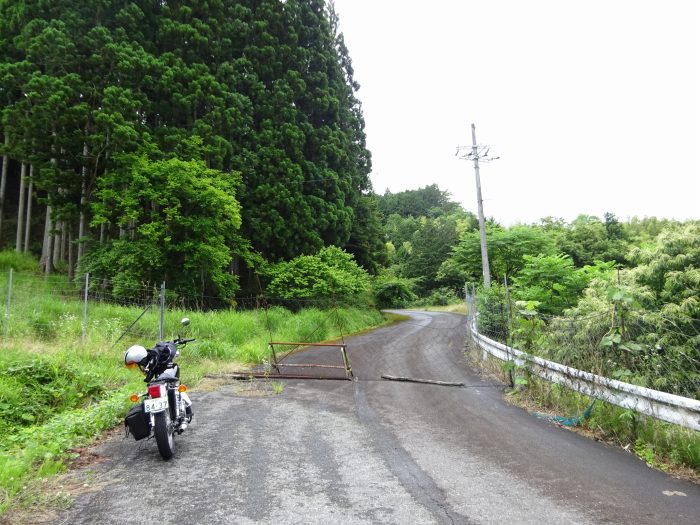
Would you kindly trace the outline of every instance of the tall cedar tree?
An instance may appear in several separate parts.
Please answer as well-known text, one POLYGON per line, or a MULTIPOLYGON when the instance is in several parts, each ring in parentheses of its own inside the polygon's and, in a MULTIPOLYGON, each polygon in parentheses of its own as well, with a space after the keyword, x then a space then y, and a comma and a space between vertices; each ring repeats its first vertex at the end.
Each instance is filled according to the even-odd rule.
MULTIPOLYGON (((106 187, 128 179, 132 169, 124 159, 203 161, 208 168, 231 174, 242 209, 242 233, 256 251, 269 260, 289 259, 331 244, 346 247, 367 269, 375 269, 383 256, 375 206, 368 202, 370 157, 365 145, 364 125, 350 60, 332 8, 322 0, 280 0, 134 2, 9 0, 0 3, 0 92, 3 140, 7 136, 8 176, 5 216, 16 206, 21 162, 34 165, 34 194, 51 214, 45 219, 37 214, 32 247, 53 239, 63 247, 77 244, 88 249, 139 230, 138 219, 94 212, 105 208, 106 187)), ((232 244, 228 248, 234 256, 247 250, 232 244)), ((0 242, 9 245, 10 233, 6 227, 0 242)))

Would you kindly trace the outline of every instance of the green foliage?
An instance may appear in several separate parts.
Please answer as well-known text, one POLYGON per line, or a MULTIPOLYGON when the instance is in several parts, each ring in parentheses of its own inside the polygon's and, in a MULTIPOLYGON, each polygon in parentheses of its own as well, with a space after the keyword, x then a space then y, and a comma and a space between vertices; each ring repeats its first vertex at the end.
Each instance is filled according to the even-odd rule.
POLYGON ((660 219, 656 217, 645 217, 641 219, 634 216, 622 225, 626 237, 633 241, 634 244, 638 246, 655 240, 658 235, 669 228, 676 227, 680 224, 676 220, 660 219))
POLYGON ((400 247, 405 243, 410 241, 414 234, 420 227, 421 223, 420 218, 410 216, 404 217, 398 214, 392 214, 387 217, 384 223, 384 232, 388 240, 396 247, 400 247))
POLYGON ((379 308, 405 308, 418 298, 414 292, 414 282, 410 279, 398 277, 385 273, 375 278, 373 284, 376 303, 379 308))
MULTIPOLYGON (((449 256, 452 246, 457 242, 458 236, 457 225, 458 217, 453 215, 432 219, 420 218, 419 227, 413 234, 410 241, 411 248, 410 253, 402 262, 402 275, 415 280, 419 295, 426 295, 438 285, 438 269, 449 256)), ((456 283, 460 288, 462 283, 456 283)))
POLYGON ((513 278, 513 294, 516 299, 527 301, 536 301, 540 312, 551 315, 561 314, 565 309, 575 306, 580 294, 588 282, 588 273, 575 268, 570 257, 562 255, 539 255, 535 256, 523 255, 524 265, 517 276, 513 278))
MULTIPOLYGON (((116 240, 134 210, 127 206, 111 208, 108 222, 102 210, 105 187, 121 193, 120 178, 131 179, 122 159, 145 148, 151 162, 175 157, 187 161, 198 161, 225 174, 241 173, 242 186, 235 193, 242 206, 242 236, 270 261, 315 252, 329 243, 350 248, 361 264, 374 273, 382 262, 382 242, 375 233, 379 211, 367 202, 371 161, 365 144, 364 123, 350 59, 334 11, 323 0, 242 2, 229 0, 185 6, 163 3, 25 2, 11 0, 0 3, 0 69, 1 131, 9 140, 10 180, 18 178, 20 162, 29 161, 35 167, 34 188, 51 207, 53 221, 63 221, 76 240, 81 216, 93 221, 81 240, 91 250, 99 232, 101 240, 116 240)), ((229 250, 238 253, 238 241, 226 240, 229 250)), ((231 282, 214 282, 212 288, 231 288, 231 282)), ((209 273, 209 253, 199 271, 209 273)), ((159 198, 163 188, 152 188, 159 198)))
POLYGON ((5 434, 0 447, 0 517, 13 502, 13 498, 27 483, 31 476, 43 478, 61 471, 65 468, 64 460, 73 456, 70 450, 95 438, 100 432, 110 428, 117 424, 126 411, 128 400, 128 389, 124 388, 112 393, 83 408, 57 412, 46 423, 36 426, 27 427, 16 433, 5 434))
POLYGON ((389 270, 396 275, 414 280, 415 290, 421 296, 428 296, 433 289, 440 287, 452 287, 455 291, 463 288, 464 281, 461 274, 440 271, 449 256, 452 248, 461 233, 473 227, 474 223, 472 214, 459 209, 448 213, 442 212, 431 217, 425 216, 416 217, 404 216, 394 213, 387 218, 384 228, 388 240, 389 270))
POLYGON ((634 249, 630 257, 637 267, 634 273, 635 280, 640 284, 649 288, 655 296, 654 302, 658 306, 672 304, 692 317, 700 317, 700 259, 700 222, 690 222, 682 227, 670 229, 659 235, 655 244, 651 247, 634 249))
MULTIPOLYGON (((631 258, 637 265, 634 269, 613 272, 608 263, 573 271, 586 273, 588 287, 580 294, 576 306, 563 311, 563 317, 551 319, 546 328, 546 340, 539 345, 538 352, 558 362, 643 386, 693 398, 700 396, 700 335, 699 312, 695 306, 700 300, 700 288, 696 269, 700 263, 700 250, 698 246, 700 227, 692 222, 682 227, 674 227, 658 235, 652 245, 632 251, 631 258)), ((549 279, 546 275, 533 279, 533 283, 540 285, 549 279)), ((516 293, 520 294, 522 282, 516 279, 516 293)), ((559 276, 556 282, 567 283, 566 276, 559 276)), ((553 269, 549 274, 555 276, 553 269)))
POLYGON ((477 322, 477 327, 480 333, 495 339, 504 341, 508 333, 508 326, 509 316, 506 304, 506 293, 505 288, 499 284, 495 283, 489 288, 480 288, 477 293, 477 309, 478 313, 477 322))
POLYGON ((626 241, 626 234, 614 215, 607 213, 603 222, 595 216, 580 215, 558 235, 558 249, 571 256, 576 266, 592 265, 597 261, 612 261, 622 264, 627 262, 628 245, 626 241))
MULTIPOLYGON (((553 255, 555 249, 553 240, 539 228, 531 226, 515 226, 506 230, 496 226, 489 226, 487 230, 487 246, 492 280, 502 280, 504 274, 511 278, 518 274, 525 264, 524 256, 553 255)), ((461 237, 458 244, 453 248, 451 256, 441 269, 442 274, 453 274, 457 271, 464 280, 472 282, 481 280, 482 274, 480 235, 478 231, 467 231, 461 237)))
POLYGON ((131 297, 141 284, 152 284, 167 281, 169 289, 187 295, 210 295, 223 298, 237 291, 236 279, 228 271, 232 250, 237 240, 235 233, 241 224, 240 207, 233 194, 236 181, 234 176, 206 168, 203 162, 172 159, 152 162, 143 156, 124 158, 124 169, 102 179, 98 193, 100 197, 99 204, 95 204, 95 223, 116 223, 127 232, 124 238, 115 239, 93 249, 84 260, 83 271, 114 282, 115 292, 125 297, 131 297))
POLYGON ((8 250, 4 251, 0 251, 0 271, 7 273, 11 267, 15 272, 30 273, 39 273, 40 269, 34 257, 30 255, 13 251, 8 250))
POLYGON ((388 264, 389 258, 387 247, 383 241, 384 235, 380 219, 376 197, 369 195, 362 195, 354 208, 355 216, 350 237, 346 245, 346 251, 352 254, 359 265, 365 269, 372 275, 378 274, 382 268, 388 264))
POLYGON ((14 350, 5 350, 0 355, 0 417, 7 426, 24 426, 41 423, 58 411, 76 407, 102 392, 102 387, 98 377, 94 374, 83 372, 57 360, 14 350))
POLYGON ((444 306, 457 303, 463 300, 462 298, 455 293, 454 289, 447 287, 442 287, 435 289, 425 298, 425 305, 444 306))
POLYGON ((529 300, 531 301, 516 301, 517 315, 514 320, 513 336, 514 344, 517 348, 526 352, 532 352, 535 348, 540 348, 545 341, 544 334, 545 322, 538 317, 538 308, 541 304, 537 301, 529 300))
POLYGON ((321 249, 315 256, 300 256, 290 261, 270 265, 262 270, 269 281, 266 287, 267 294, 285 299, 356 299, 369 290, 369 276, 363 269, 358 266, 351 255, 337 247, 332 246, 321 249))
POLYGON ((416 190, 408 190, 393 194, 388 189, 379 199, 379 209, 386 218, 395 214, 401 217, 411 217, 415 218, 424 217, 434 217, 451 214, 459 209, 459 205, 451 199, 450 193, 439 189, 435 183, 416 190))

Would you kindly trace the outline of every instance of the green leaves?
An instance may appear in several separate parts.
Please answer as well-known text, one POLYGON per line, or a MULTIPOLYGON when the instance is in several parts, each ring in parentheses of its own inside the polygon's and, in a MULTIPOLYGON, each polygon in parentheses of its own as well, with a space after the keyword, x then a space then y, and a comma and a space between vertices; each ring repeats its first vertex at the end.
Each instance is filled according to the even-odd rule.
POLYGON ((101 180, 98 192, 100 200, 94 209, 97 223, 115 223, 129 230, 129 240, 117 239, 93 249, 86 259, 85 270, 118 283, 125 282, 124 291, 133 283, 154 283, 166 281, 169 288, 186 295, 200 295, 205 293, 218 297, 227 297, 237 290, 236 278, 227 272, 233 251, 245 249, 242 245, 236 246, 238 239, 236 233, 241 224, 240 205, 233 195, 238 180, 235 176, 207 168, 202 161, 184 161, 176 159, 153 161, 141 155, 122 158, 122 169, 101 180))
POLYGON ((621 343, 622 337, 620 333, 614 333, 609 335, 604 336, 601 341, 601 346, 606 347, 612 347, 621 343))
POLYGON ((518 275, 513 278, 514 296, 518 299, 528 301, 536 301, 541 312, 546 314, 555 315, 562 313, 565 309, 575 306, 582 291, 588 283, 589 279, 587 273, 574 267, 573 262, 570 257, 563 255, 541 255, 535 256, 523 255, 524 266, 518 275))
POLYGON ((612 285, 608 287, 607 294, 608 300, 614 303, 619 303, 624 305, 629 306, 633 305, 635 301, 633 295, 629 292, 627 288, 616 285, 612 285))
POLYGON ((267 266, 263 271, 269 281, 266 290, 268 294, 285 299, 331 299, 336 298, 344 300, 356 298, 369 290, 369 275, 356 264, 352 256, 346 252, 334 246, 321 249, 315 256, 300 256, 288 262, 283 262, 267 266))
MULTIPOLYGON (((180 204, 171 202, 172 187, 139 179, 133 172, 122 180, 137 184, 141 191, 124 193, 114 181, 131 170, 132 156, 141 151, 151 162, 173 158, 203 162, 206 167, 232 174, 237 187, 214 184, 204 189, 190 180, 194 192, 205 192, 199 201, 221 201, 212 188, 237 197, 244 207, 228 210, 225 205, 213 221, 226 214, 234 218, 233 232, 243 222, 243 236, 269 260, 289 259, 303 253, 313 253, 330 244, 350 247, 363 265, 376 271, 384 247, 376 232, 377 210, 363 198, 371 187, 362 118, 345 46, 332 27, 324 1, 207 2, 201 4, 78 2, 29 3, 12 0, 0 5, 0 97, 2 101, 2 134, 10 136, 9 154, 13 161, 30 161, 36 169, 35 187, 51 206, 55 220, 76 238, 78 219, 93 214, 88 219, 110 246, 126 227, 143 241, 169 240, 168 224, 182 223, 180 204), (147 214, 152 204, 166 211, 164 220, 144 220, 139 206, 146 204, 147 214)), ((199 247, 200 260, 225 260, 199 247)), ((90 234, 81 230, 83 246, 91 250, 90 234)), ((231 235, 221 235, 229 250, 236 251, 231 235)), ((205 224, 202 214, 187 227, 205 224)))
POLYGON ((79 406, 84 401, 102 393, 102 387, 97 377, 90 373, 79 371, 50 358, 10 350, 6 350, 0 358, 0 418, 11 427, 43 422, 53 416, 55 412, 79 406))
MULTIPOLYGON (((487 231, 487 241, 491 274, 501 281, 505 273, 511 278, 520 272, 525 264, 525 256, 554 255, 554 240, 539 228, 528 226, 517 226, 507 229, 503 229, 497 226, 488 226, 487 231)), ((472 281, 477 281, 481 279, 482 271, 480 237, 478 230, 466 231, 461 237, 459 243, 453 248, 452 257, 454 264, 463 269, 465 276, 472 281)))

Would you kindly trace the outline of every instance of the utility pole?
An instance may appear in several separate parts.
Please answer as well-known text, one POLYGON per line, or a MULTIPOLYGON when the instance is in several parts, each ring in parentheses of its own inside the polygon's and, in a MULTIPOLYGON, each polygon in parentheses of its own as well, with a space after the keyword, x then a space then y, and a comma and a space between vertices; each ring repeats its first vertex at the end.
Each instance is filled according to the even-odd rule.
MULTIPOLYGON (((485 288, 490 288, 490 275, 487 245, 481 188, 479 168, 479 160, 486 162, 500 158, 498 157, 488 157, 490 147, 484 146, 478 146, 476 141, 475 124, 471 123, 472 139, 472 146, 470 152, 460 157, 465 160, 473 160, 475 173, 477 195, 478 213, 478 218, 480 235, 483 280, 485 288)), ((457 154, 467 148, 458 146, 457 150, 457 154)))

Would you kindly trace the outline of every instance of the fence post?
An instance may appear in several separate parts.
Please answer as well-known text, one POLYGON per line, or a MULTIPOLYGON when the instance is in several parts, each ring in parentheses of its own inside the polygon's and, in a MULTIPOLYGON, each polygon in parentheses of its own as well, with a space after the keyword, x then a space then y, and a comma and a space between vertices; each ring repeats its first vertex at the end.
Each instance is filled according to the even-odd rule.
MULTIPOLYGON (((506 345, 506 350, 509 362, 513 360, 509 348, 513 347, 512 332, 512 326, 510 304, 510 300, 507 276, 504 272, 504 281, 506 302, 505 306, 506 310, 507 322, 506 345), (510 346, 508 343, 510 340, 510 346)), ((508 374, 511 388, 515 385, 514 378, 513 368, 508 368, 508 374)))
POLYGON ((165 297, 165 282, 162 282, 160 296, 160 329, 159 333, 161 342, 164 338, 164 319, 165 297))
MULTIPOLYGON (((467 314, 468 328, 472 327, 471 326, 471 318, 472 312, 470 304, 470 296, 469 292, 468 283, 465 282, 465 286, 464 290, 465 296, 465 303, 467 310, 467 314)), ((469 331, 468 334, 470 333, 469 331)))
POLYGON ((5 319, 5 329, 4 334, 6 339, 8 337, 10 310, 12 290, 13 267, 9 269, 8 287, 8 293, 6 306, 5 319))
POLYGON ((85 278, 84 298, 83 315, 82 326, 81 341, 84 343, 86 335, 87 317, 88 292, 89 286, 89 272, 87 272, 85 278))
MULTIPOLYGON (((477 318, 478 314, 477 307, 477 288, 475 283, 472 283, 471 304, 472 312, 473 310, 472 320, 474 327, 478 335, 477 318)), ((482 347, 482 361, 488 361, 488 353, 482 347)), ((477 339, 472 335, 470 329, 470 333, 473 341, 474 341, 480 346, 477 339)))

